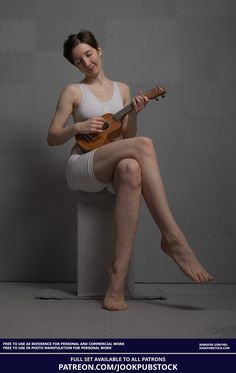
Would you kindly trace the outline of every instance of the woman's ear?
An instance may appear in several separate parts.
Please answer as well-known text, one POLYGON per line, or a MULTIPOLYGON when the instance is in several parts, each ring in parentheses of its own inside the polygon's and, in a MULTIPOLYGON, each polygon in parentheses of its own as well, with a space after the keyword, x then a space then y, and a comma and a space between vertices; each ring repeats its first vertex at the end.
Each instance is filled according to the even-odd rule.
POLYGON ((98 47, 98 53, 100 57, 102 55, 102 51, 101 47, 98 47))

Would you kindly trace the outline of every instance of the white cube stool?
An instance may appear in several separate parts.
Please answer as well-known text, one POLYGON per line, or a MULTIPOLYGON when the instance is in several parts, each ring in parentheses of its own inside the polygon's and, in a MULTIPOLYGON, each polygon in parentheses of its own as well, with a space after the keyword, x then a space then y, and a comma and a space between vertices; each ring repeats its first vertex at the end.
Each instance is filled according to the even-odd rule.
MULTIPOLYGON (((108 275, 108 266, 112 262, 114 243, 114 212, 115 196, 106 190, 97 193, 77 192, 77 238, 78 260, 77 293, 79 298, 98 298, 103 297, 107 289, 109 280, 108 275)), ((128 275, 126 281, 126 289, 125 293, 127 297, 133 297, 134 293, 134 261, 132 255, 128 275)))

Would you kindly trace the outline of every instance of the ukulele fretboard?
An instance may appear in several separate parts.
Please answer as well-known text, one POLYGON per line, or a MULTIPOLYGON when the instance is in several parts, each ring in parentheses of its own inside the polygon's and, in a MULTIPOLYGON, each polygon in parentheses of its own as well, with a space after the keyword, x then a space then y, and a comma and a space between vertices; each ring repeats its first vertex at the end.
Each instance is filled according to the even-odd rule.
POLYGON ((126 106, 116 113, 112 115, 113 119, 116 120, 120 120, 126 116, 127 114, 133 110, 133 103, 130 103, 130 104, 126 106))

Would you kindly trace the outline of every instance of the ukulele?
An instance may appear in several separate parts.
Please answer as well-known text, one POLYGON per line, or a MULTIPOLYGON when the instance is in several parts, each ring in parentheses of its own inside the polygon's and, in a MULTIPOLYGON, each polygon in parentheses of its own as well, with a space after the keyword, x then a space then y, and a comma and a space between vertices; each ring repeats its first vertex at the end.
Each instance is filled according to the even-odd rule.
MULTIPOLYGON (((112 142, 116 138, 122 136, 122 120, 129 112, 133 111, 134 107, 133 102, 129 104, 120 110, 115 114, 107 113, 101 116, 105 119, 103 126, 103 132, 98 134, 97 133, 91 134, 93 133, 87 134, 77 134, 75 137, 78 144, 83 151, 86 152, 90 151, 103 145, 112 142)), ((165 97, 166 92, 165 88, 157 86, 151 90, 143 94, 149 99, 154 99, 158 101, 159 96, 165 97)))

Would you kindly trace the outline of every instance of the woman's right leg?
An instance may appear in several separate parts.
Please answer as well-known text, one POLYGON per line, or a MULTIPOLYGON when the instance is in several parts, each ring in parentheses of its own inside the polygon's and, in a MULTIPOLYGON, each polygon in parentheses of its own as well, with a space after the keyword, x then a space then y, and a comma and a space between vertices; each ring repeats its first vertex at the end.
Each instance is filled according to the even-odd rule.
POLYGON ((137 161, 133 159, 124 159, 118 163, 115 169, 113 177, 113 188, 116 194, 116 199, 114 215, 115 227, 115 243, 112 264, 109 269, 109 273, 110 279, 108 289, 105 296, 103 304, 105 309, 114 311, 127 309, 127 305, 124 299, 124 293, 125 281, 127 273, 137 225, 140 207, 141 197, 142 195, 141 174, 139 165, 137 161))
POLYGON ((138 162, 141 170, 143 195, 150 211, 162 234, 162 248, 177 264, 184 273, 196 282, 204 282, 212 279, 211 275, 201 266, 187 242, 182 232, 178 226, 170 210, 166 196, 159 169, 154 148, 150 139, 141 137, 137 137, 114 142, 103 146, 97 149, 94 156, 94 171, 97 178, 102 182, 106 183, 112 181, 115 167, 121 160, 129 158, 134 159, 138 162))

